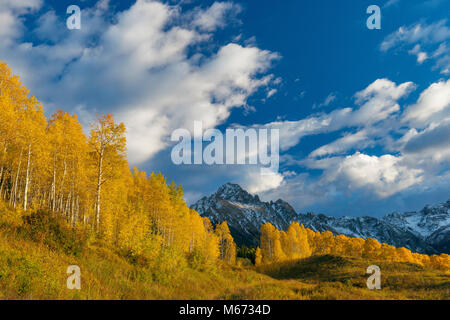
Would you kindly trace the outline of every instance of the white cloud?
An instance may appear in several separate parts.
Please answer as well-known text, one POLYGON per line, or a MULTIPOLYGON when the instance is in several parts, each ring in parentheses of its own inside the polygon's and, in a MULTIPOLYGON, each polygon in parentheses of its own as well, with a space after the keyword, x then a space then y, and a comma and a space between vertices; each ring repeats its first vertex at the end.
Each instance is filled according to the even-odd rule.
POLYGON ((5 9, 9 9, 16 10, 22 13, 27 12, 38 9, 42 6, 42 0, 0 0, 0 7, 5 9))
POLYGON ((404 147, 404 153, 414 159, 419 159, 423 164, 424 160, 430 159, 435 164, 440 164, 443 166, 447 165, 450 160, 450 118, 447 118, 438 124, 434 123, 424 130, 411 136, 408 140, 404 147))
POLYGON ((387 79, 379 79, 355 94, 357 108, 338 109, 328 114, 321 114, 297 121, 286 121, 272 122, 264 127, 279 127, 282 150, 286 150, 298 144, 302 137, 341 130, 349 131, 342 137, 320 147, 310 153, 308 157, 297 159, 288 154, 281 156, 282 167, 287 166, 321 171, 319 177, 300 173, 292 176, 284 176, 283 182, 278 188, 265 193, 265 197, 280 197, 290 199, 301 207, 306 206, 295 199, 295 195, 303 193, 302 199, 309 204, 344 194, 361 193, 382 199, 416 188, 437 177, 447 170, 450 159, 449 128, 450 118, 446 112, 448 88, 448 82, 440 81, 433 84, 422 92, 416 103, 410 106, 402 113, 398 101, 417 87, 410 81, 398 85, 387 79), (368 154, 364 150, 379 144, 381 149, 378 154, 368 154), (383 149, 391 149, 388 154, 383 149))
POLYGON ((208 31, 213 31, 219 28, 223 28, 227 23, 230 19, 230 17, 233 17, 240 13, 241 7, 238 5, 231 2, 216 2, 206 10, 200 10, 196 13, 194 18, 193 25, 203 30, 208 31))
POLYGON ((335 154, 339 154, 345 152, 350 149, 356 146, 361 149, 368 145, 362 143, 367 142, 368 138, 367 133, 364 129, 353 134, 346 134, 343 138, 338 139, 331 143, 323 146, 313 151, 310 155, 310 157, 318 157, 335 154))
POLYGON ((375 156, 371 156, 357 152, 353 155, 345 157, 339 164, 328 169, 323 179, 328 182, 334 182, 351 191, 365 188, 376 193, 379 197, 385 197, 390 196, 413 185, 422 181, 422 177, 423 171, 419 169, 413 169, 402 164, 402 158, 390 155, 375 156))
POLYGON ((266 192, 278 188, 282 183, 284 179, 283 175, 278 173, 271 175, 261 175, 259 170, 254 171, 252 170, 247 170, 244 177, 241 181, 242 186, 251 193, 256 194, 266 192))
POLYGON ((42 0, 0 0, 0 40, 4 43, 8 43, 23 33, 24 28, 23 24, 21 20, 17 18, 19 14, 20 15, 26 14, 39 9, 42 5, 42 0))
POLYGON ((417 61, 420 65, 421 64, 426 60, 428 59, 428 55, 426 52, 422 52, 419 44, 417 44, 413 49, 409 51, 409 53, 417 56, 417 61))
POLYGON ((407 46, 414 46, 407 53, 417 56, 417 62, 420 64, 427 60, 431 59, 435 61, 434 68, 440 70, 442 74, 450 74, 450 49, 446 47, 446 43, 450 38, 450 28, 446 26, 448 20, 442 20, 431 24, 417 23, 407 27, 405 26, 400 27, 397 31, 387 36, 381 44, 380 49, 385 52, 397 47, 400 48, 407 46), (438 44, 440 45, 437 49, 434 47, 438 44))
POLYGON ((388 0, 383 7, 384 8, 388 8, 393 6, 398 5, 398 3, 401 1, 399 0, 388 0))
POLYGON ((269 98, 273 96, 273 95, 277 93, 277 89, 270 89, 267 94, 267 98, 269 98))
POLYGON ((338 109, 328 114, 322 114, 314 115, 308 118, 295 121, 277 121, 262 125, 255 125, 252 127, 265 128, 276 128, 280 130, 280 149, 284 151, 289 149, 299 143, 302 137, 321 133, 334 131, 342 128, 348 118, 348 116, 353 110, 349 108, 344 109, 338 109))
POLYGON ((394 113, 398 112, 400 108, 397 102, 400 98, 407 96, 411 91, 415 89, 415 85, 411 82, 403 83, 397 86, 395 83, 387 79, 378 79, 367 87, 367 88, 355 94, 357 104, 362 105, 358 110, 354 112, 353 118, 353 122, 359 124, 371 124, 386 119, 394 113))
MULTIPOLYGON (((19 40, 8 42, 0 41, 0 53, 17 73, 23 75, 23 81, 39 99, 43 101, 49 109, 61 108, 70 111, 82 111, 84 123, 91 120, 96 113, 111 112, 127 125, 128 155, 132 163, 144 162, 168 146, 171 132, 180 127, 191 129, 194 120, 203 121, 204 129, 216 126, 227 119, 232 108, 246 107, 248 98, 260 88, 269 86, 274 77, 266 73, 274 59, 279 59, 277 54, 254 47, 245 47, 232 43, 221 46, 211 54, 211 46, 205 51, 201 51, 202 44, 213 41, 211 31, 226 25, 229 13, 238 13, 238 8, 230 3, 215 3, 211 7, 182 13, 178 6, 170 6, 157 1, 139 0, 133 5, 110 20, 107 1, 99 2, 95 7, 83 9, 81 30, 72 31, 59 27, 64 21, 57 19, 52 11, 45 13, 37 22, 37 28, 28 32, 34 32, 42 39, 53 40, 55 44, 44 44, 24 43, 19 40)), ((26 18, 18 12, 8 8, 7 12, 18 20, 26 18)))
POLYGON ((337 97, 336 93, 331 92, 328 96, 327 96, 323 102, 318 105, 314 104, 313 107, 313 109, 318 108, 325 107, 323 106, 328 106, 333 102, 335 101, 337 97))
POLYGON ((419 42, 428 43, 436 43, 444 41, 450 38, 450 29, 446 25, 447 20, 442 20, 435 23, 429 25, 420 23, 412 25, 408 27, 402 26, 395 32, 387 36, 385 40, 381 43, 381 48, 384 52, 398 45, 405 44, 414 44, 419 42))
POLYGON ((450 117, 450 80, 445 81, 440 81, 432 84, 425 90, 421 93, 418 102, 408 107, 405 112, 405 121, 408 121, 419 127, 424 127, 434 121, 440 121, 449 117, 450 117))
POLYGON ((321 113, 313 115, 307 118, 296 121, 277 121, 261 125, 255 125, 252 127, 277 128, 280 130, 280 149, 284 151, 289 149, 298 144, 304 136, 333 132, 345 128, 352 127, 367 126, 386 119, 400 110, 397 100, 407 96, 411 91, 415 89, 415 85, 411 82, 402 83, 398 85, 387 79, 379 79, 370 84, 367 88, 355 94, 356 100, 356 104, 360 107, 354 109, 350 108, 336 109, 329 113, 321 113))

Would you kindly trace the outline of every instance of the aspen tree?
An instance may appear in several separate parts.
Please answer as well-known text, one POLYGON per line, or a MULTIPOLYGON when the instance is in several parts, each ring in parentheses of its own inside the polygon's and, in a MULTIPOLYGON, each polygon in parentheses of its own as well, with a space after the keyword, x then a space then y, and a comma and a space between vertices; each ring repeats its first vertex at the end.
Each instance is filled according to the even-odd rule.
POLYGON ((95 220, 97 232, 100 228, 101 203, 102 185, 114 175, 114 169, 117 164, 125 159, 126 142, 125 133, 125 127, 123 123, 115 124, 114 117, 110 114, 98 118, 96 123, 92 124, 91 135, 89 140, 96 168, 96 185, 95 208, 95 220))
POLYGON ((234 263, 236 259, 236 246, 230 232, 227 222, 224 221, 216 226, 215 232, 218 237, 219 241, 219 247, 220 253, 219 258, 229 263, 234 263))

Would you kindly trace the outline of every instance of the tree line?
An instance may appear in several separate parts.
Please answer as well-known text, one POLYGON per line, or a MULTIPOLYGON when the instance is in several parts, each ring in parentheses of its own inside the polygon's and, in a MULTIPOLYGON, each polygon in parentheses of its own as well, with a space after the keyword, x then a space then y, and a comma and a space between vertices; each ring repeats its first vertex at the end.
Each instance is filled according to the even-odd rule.
POLYGON ((153 256, 163 254, 185 254, 204 263, 211 263, 220 259, 234 264, 236 257, 236 246, 225 221, 214 229, 209 219, 201 217, 196 211, 189 209, 184 201, 182 188, 173 182, 169 184, 161 173, 148 175, 136 168, 130 170, 126 157, 126 129, 123 123, 117 123, 111 114, 100 116, 91 124, 89 137, 85 135, 76 115, 59 110, 47 120, 41 103, 22 85, 18 76, 13 75, 7 64, 0 61, 0 197, 7 206, 22 215, 44 209, 54 215, 63 217, 71 227, 90 231, 98 238, 121 250, 137 255, 153 256))
POLYGON ((331 231, 317 232, 305 227, 297 222, 293 222, 286 232, 276 229, 272 224, 268 223, 264 224, 261 228, 260 245, 256 251, 256 265, 269 265, 275 263, 294 261, 316 255, 334 255, 361 258, 373 261, 404 262, 412 263, 441 270, 450 271, 450 255, 446 254, 436 255, 430 255, 415 253, 404 247, 399 248, 383 243, 379 243, 376 239, 370 238, 365 239, 349 237, 344 235, 333 235, 331 231))

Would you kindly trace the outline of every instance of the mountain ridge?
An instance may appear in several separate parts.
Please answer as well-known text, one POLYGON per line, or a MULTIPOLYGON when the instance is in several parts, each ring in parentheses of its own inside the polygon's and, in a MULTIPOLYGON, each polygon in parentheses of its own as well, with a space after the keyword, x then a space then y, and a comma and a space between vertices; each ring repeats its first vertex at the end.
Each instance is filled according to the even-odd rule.
POLYGON ((227 221, 232 235, 238 245, 257 246, 259 239, 259 230, 261 225, 267 222, 271 223, 280 230, 286 230, 294 220, 315 231, 330 231, 334 234, 344 234, 348 236, 366 238, 370 237, 397 247, 406 247, 414 252, 431 254, 442 253, 450 253, 450 201, 432 206, 428 205, 421 210, 402 213, 390 213, 380 218, 367 216, 355 217, 335 217, 311 213, 297 213, 291 205, 282 199, 268 202, 261 201, 258 195, 252 195, 237 184, 227 183, 219 187, 216 192, 199 200, 190 207, 195 210, 202 216, 208 217, 215 224, 227 221))

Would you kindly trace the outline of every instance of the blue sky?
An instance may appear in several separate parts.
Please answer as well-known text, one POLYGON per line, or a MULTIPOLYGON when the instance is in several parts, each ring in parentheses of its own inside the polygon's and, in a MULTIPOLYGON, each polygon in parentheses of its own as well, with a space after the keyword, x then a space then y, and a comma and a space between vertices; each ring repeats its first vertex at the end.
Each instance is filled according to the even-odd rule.
POLYGON ((111 112, 128 127, 128 156, 131 163, 146 171, 160 171, 185 187, 186 200, 190 203, 214 191, 225 182, 236 182, 266 200, 285 199, 301 212, 312 211, 335 215, 382 215, 389 212, 419 209, 426 204, 449 200, 450 178, 450 21, 446 20, 450 11, 450 2, 443 0, 323 1, 80 1, 0 0, 0 59, 5 60, 44 105, 47 116, 59 109, 77 113, 85 126, 99 113, 111 112), (191 128, 194 121, 202 121, 205 127, 223 130, 235 126, 280 129, 280 172, 273 176, 260 176, 258 166, 242 165, 201 166, 172 164, 170 134, 177 128, 191 128), (381 30, 370 30, 366 27, 367 7, 374 4, 381 8, 381 30), (67 30, 66 25, 68 5, 78 5, 81 9, 81 30, 67 30))

